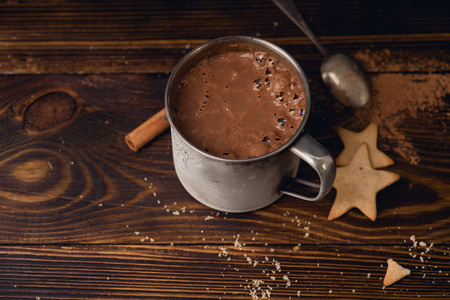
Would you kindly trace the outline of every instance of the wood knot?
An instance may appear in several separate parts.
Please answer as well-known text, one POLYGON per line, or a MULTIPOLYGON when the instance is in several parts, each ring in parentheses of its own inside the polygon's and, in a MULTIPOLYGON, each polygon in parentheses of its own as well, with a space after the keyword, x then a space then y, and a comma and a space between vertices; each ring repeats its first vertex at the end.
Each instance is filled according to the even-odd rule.
POLYGON ((58 151, 36 148, 29 148, 31 149, 13 151, 0 154, 0 170, 2 170, 0 184, 0 199, 8 199, 12 201, 35 203, 46 201, 59 197, 65 193, 68 189, 72 179, 72 167, 68 157, 58 151))
POLYGON ((34 160, 28 161, 23 163, 15 168, 12 174, 19 180, 26 182, 37 182, 45 177, 52 166, 50 161, 40 160, 34 160))
POLYGON ((66 93, 62 92, 50 92, 38 98, 29 106, 25 112, 23 121, 25 129, 36 132, 46 131, 52 129, 69 121, 73 116, 77 108, 77 104, 75 99, 66 93))

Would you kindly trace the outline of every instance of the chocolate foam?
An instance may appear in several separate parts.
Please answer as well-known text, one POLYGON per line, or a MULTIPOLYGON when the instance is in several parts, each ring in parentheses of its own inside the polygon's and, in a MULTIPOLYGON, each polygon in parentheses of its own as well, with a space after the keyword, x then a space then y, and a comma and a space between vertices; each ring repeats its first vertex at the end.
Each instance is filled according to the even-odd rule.
POLYGON ((175 124, 182 134, 186 138, 196 147, 215 156, 232 159, 243 159, 261 156, 278 148, 288 141, 298 129, 303 120, 306 107, 306 98, 304 89, 300 79, 297 74, 289 69, 285 63, 270 53, 253 49, 245 51, 234 51, 224 52, 206 57, 184 74, 178 82, 174 82, 171 94, 171 112, 175 124))

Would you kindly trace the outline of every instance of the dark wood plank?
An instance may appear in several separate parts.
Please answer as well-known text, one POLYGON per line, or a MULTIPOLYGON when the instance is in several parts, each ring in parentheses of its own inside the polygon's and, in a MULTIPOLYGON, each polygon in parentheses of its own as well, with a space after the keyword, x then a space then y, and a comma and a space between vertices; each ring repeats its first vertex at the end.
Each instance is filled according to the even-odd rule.
MULTIPOLYGON (((72 44, 64 42, 48 45, 46 49, 40 49, 33 44, 28 42, 4 46, 0 45, 1 54, 0 58, 0 73, 4 75, 25 74, 53 74, 58 73, 81 74, 104 74, 125 73, 129 74, 144 73, 170 73, 181 58, 191 49, 208 40, 201 40, 164 41, 160 43, 138 41, 130 45, 126 43, 88 42, 72 44)), ((382 36, 368 46, 368 40, 361 41, 362 37, 343 37, 339 39, 331 39, 327 46, 334 52, 346 52, 356 57, 363 65, 367 72, 426 72, 433 71, 444 72, 448 71, 449 53, 448 55, 449 36, 440 36, 435 40, 429 40, 423 39, 423 43, 418 45, 413 43, 418 37, 414 35, 404 37, 404 42, 392 44, 392 36, 382 36), (411 61, 420 63, 410 64, 411 61)), ((323 56, 304 38, 266 38, 288 51, 299 62, 304 70, 318 73, 323 56)), ((45 43, 41 43, 39 47, 44 47, 45 43)))
POLYGON ((236 238, 236 243, 228 243, 211 246, 162 245, 138 246, 125 245, 119 246, 0 246, 0 279, 1 299, 22 299, 26 298, 41 299, 125 299, 129 298, 138 299, 265 299, 291 299, 318 297, 358 298, 387 299, 443 299, 449 297, 449 246, 426 245, 414 247, 410 239, 394 246, 344 245, 245 245, 246 240, 236 238), (386 272, 388 258, 392 258, 403 266, 411 270, 411 274, 393 286, 383 287, 383 279, 386 272))
MULTIPOLYGON (((438 243, 447 243, 450 230, 448 216, 450 205, 448 196, 449 184, 446 175, 450 162, 446 148, 449 142, 443 135, 427 135, 427 139, 422 138, 424 132, 442 132, 449 104, 443 97, 443 107, 425 110, 419 115, 404 116, 402 132, 407 140, 412 140, 420 162, 413 165, 408 156, 401 156, 389 135, 381 136, 380 146, 398 162, 391 170, 400 174, 403 179, 378 195, 378 221, 373 223, 356 210, 333 223, 326 220, 335 195, 333 191, 321 202, 310 203, 286 197, 264 210, 246 214, 230 214, 218 213, 199 204, 184 191, 175 174, 171 157, 170 136, 167 131, 141 152, 133 154, 124 143, 124 136, 163 106, 162 98, 167 78, 149 75, 42 75, 6 77, 1 84, 3 99, 0 120, 2 130, 0 187, 2 203, 0 223, 0 243, 138 243, 147 237, 163 243, 188 241, 192 243, 214 243, 230 239, 244 228, 259 232, 269 243, 279 243, 281 235, 286 243, 395 243, 412 235, 438 243), (50 92, 60 92, 73 97, 77 103, 76 112, 71 119, 52 129, 40 132, 30 131, 25 127, 27 107, 50 92), (436 127, 416 128, 417 121, 424 118, 437 121, 436 127), (207 232, 208 238, 204 240, 201 230, 207 232)), ((351 128, 363 127, 364 123, 325 95, 318 77, 312 77, 312 94, 321 94, 315 102, 307 130, 337 156, 343 148, 334 130, 334 125, 344 125, 351 128), (331 123, 322 120, 336 115, 331 123)), ((301 168, 306 177, 314 178, 306 166, 301 168)), ((404 77, 407 82, 414 82, 414 75, 404 77)))
MULTIPOLYGON (((319 75, 322 57, 310 42, 269 0, 222 1, 24 1, 0 2, 0 180, 0 299, 181 299, 250 299, 261 298, 284 299, 307 298, 434 299, 449 298, 450 170, 448 123, 450 113, 449 40, 450 18, 440 2, 382 1, 369 2, 341 1, 297 1, 297 5, 312 29, 329 50, 351 53, 368 72, 373 92, 373 103, 367 111, 352 111, 335 102, 324 87, 319 75), (378 219, 372 222, 355 209, 333 222, 326 220, 335 196, 334 190, 322 201, 311 203, 285 196, 266 209, 244 214, 227 214, 204 207, 189 196, 178 181, 172 164, 170 136, 168 130, 137 154, 131 152, 124 143, 125 135, 163 107, 164 88, 169 74, 182 56, 195 46, 212 38, 235 34, 259 36, 280 45, 299 61, 309 78, 314 107, 305 129, 337 156, 343 147, 335 131, 337 125, 357 131, 374 122, 379 125, 379 147, 396 161, 388 170, 401 174, 401 180, 377 195, 378 219), (390 287, 382 287, 388 257, 411 269, 412 274, 390 287)), ((307 167, 301 164, 301 176, 311 180, 316 175, 307 167)))
MULTIPOLYGON (((8 2, 1 5, 3 40, 53 41, 58 40, 96 40, 175 39, 211 38, 220 35, 230 35, 239 34, 269 36, 299 36, 299 30, 276 7, 270 0, 222 1, 203 1, 188 2, 182 1, 144 1, 46 1, 41 5, 36 5, 35 1, 8 2)), ((296 4, 313 30, 319 36, 396 34, 419 33, 448 33, 449 23, 448 12, 439 8, 437 1, 423 2, 393 2, 385 0, 373 3, 357 2, 348 0, 339 2, 323 0, 321 1, 296 1, 296 4)))
MULTIPOLYGON (((282 46, 295 45, 290 51, 308 70, 311 59, 316 71, 322 58, 310 42, 269 0, 261 1, 197 1, 188 5, 182 1, 157 1, 145 2, 139 1, 88 2, 45 1, 36 6, 35 1, 3 4, 0 11, 0 72, 4 74, 93 73, 161 73, 170 72, 186 51, 199 44, 210 39, 228 35, 242 35, 261 36, 282 46)), ((345 50, 352 52, 371 46, 395 48, 420 43, 431 58, 435 53, 431 51, 434 45, 440 47, 447 59, 443 57, 442 61, 448 61, 447 49, 450 38, 448 31, 449 25, 444 11, 430 8, 429 4, 400 2, 393 5, 389 0, 368 4, 351 1, 318 1, 302 2, 296 3, 312 28, 326 46, 335 51, 345 50)))

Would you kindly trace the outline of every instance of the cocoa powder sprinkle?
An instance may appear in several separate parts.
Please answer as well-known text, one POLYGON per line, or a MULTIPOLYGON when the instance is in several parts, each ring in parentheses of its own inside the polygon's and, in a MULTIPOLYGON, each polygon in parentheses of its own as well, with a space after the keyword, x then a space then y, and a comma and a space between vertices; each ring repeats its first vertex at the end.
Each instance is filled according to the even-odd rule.
MULTIPOLYGON (((421 129, 425 122, 429 122, 428 126, 434 122, 440 122, 439 126, 432 126, 439 131, 432 133, 444 136, 447 131, 447 127, 450 116, 448 109, 444 109, 445 99, 449 97, 450 91, 450 74, 446 74, 426 72, 418 73, 380 73, 370 76, 370 80, 372 91, 372 104, 368 109, 355 112, 359 119, 373 122, 379 125, 379 134, 380 140, 384 141, 379 147, 386 151, 393 151, 405 159, 411 164, 416 165, 421 161, 420 153, 409 136, 404 129, 414 125, 408 123, 412 121, 422 123, 413 126, 421 129), (423 120, 423 113, 438 117, 438 119, 423 120)), ((436 70, 440 69, 435 58, 430 58, 429 61, 419 60, 413 56, 401 60, 397 57, 391 57, 391 50, 371 52, 365 49, 354 56, 363 64, 365 69, 377 69, 377 72, 388 71, 400 71, 419 70, 426 66, 432 66, 436 70)))

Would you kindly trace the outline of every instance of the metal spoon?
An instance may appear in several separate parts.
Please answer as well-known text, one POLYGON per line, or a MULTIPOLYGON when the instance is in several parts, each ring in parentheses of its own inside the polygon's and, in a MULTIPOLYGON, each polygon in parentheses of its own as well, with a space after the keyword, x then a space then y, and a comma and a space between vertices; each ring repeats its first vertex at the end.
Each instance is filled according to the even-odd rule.
POLYGON ((354 58, 346 54, 339 53, 330 55, 325 48, 309 28, 292 0, 273 0, 274 3, 294 22, 313 43, 325 57, 321 65, 321 72, 322 78, 326 86, 334 97, 339 101, 345 105, 352 108, 363 108, 367 106, 370 100, 370 91, 368 79, 364 71, 354 58))

